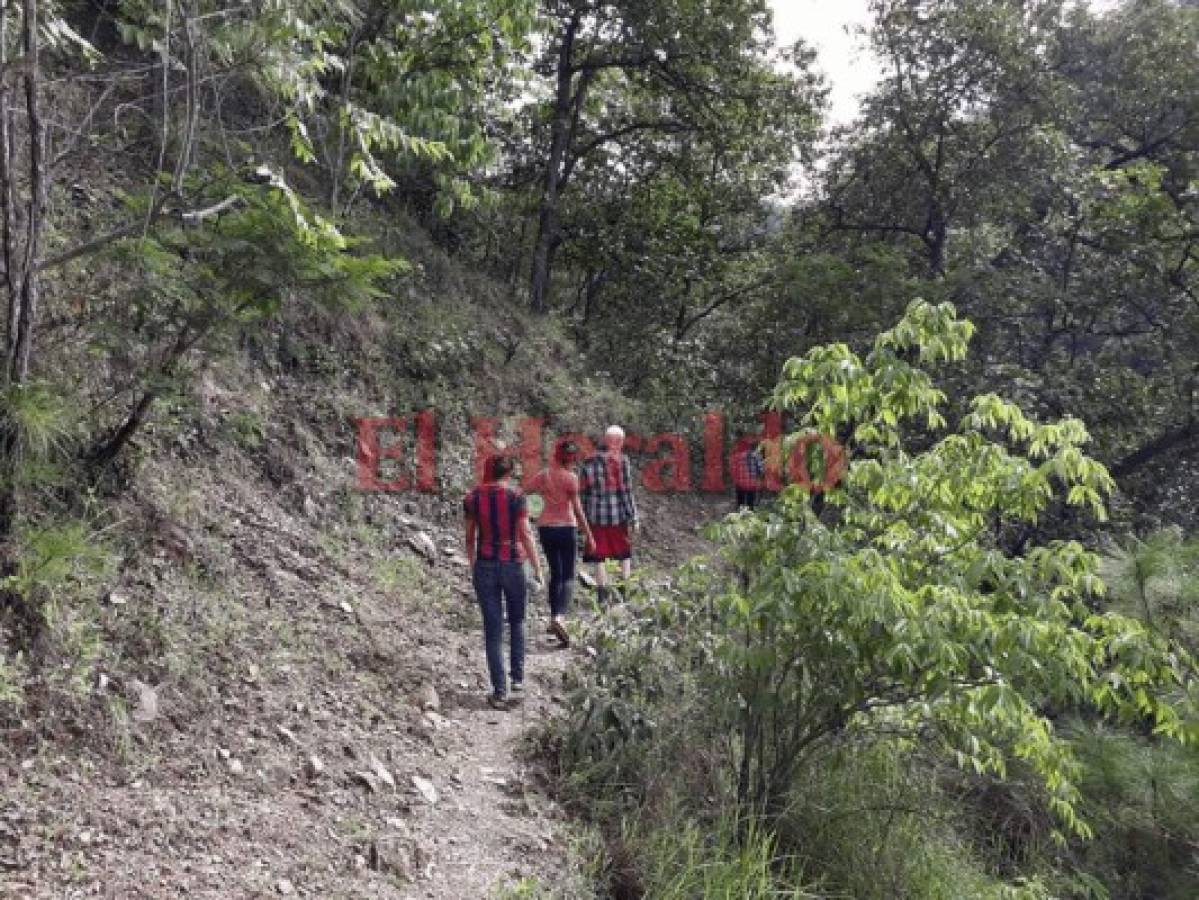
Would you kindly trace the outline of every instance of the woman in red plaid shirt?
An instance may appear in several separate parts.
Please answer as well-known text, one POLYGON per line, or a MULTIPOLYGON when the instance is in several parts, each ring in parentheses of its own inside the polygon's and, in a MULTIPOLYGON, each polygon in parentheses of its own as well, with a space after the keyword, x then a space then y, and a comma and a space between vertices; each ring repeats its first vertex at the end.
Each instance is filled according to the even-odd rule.
POLYGON ((637 530, 639 522, 633 487, 632 467, 623 452, 625 433, 621 427, 613 425, 605 432, 605 449, 583 463, 579 476, 582 505, 594 539, 594 547, 584 555, 584 561, 596 563, 596 580, 601 601, 606 601, 609 592, 604 562, 611 559, 620 560, 624 579, 631 575, 631 533, 637 530))

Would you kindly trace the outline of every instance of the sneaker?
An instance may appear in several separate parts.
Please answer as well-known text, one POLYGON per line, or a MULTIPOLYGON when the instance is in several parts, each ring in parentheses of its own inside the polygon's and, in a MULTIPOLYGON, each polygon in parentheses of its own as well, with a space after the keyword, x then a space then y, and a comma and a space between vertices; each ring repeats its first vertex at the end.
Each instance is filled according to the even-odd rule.
POLYGON ((488 695, 487 702, 493 709, 502 710, 507 710, 509 707, 508 701, 505 695, 492 693, 492 694, 488 695))
POLYGON ((563 647, 570 647, 570 639, 569 635, 561 621, 555 618, 551 620, 549 629, 552 634, 557 637, 563 647))
POLYGON ((514 700, 523 697, 524 693, 524 689, 523 682, 513 680, 510 686, 510 689, 514 700))

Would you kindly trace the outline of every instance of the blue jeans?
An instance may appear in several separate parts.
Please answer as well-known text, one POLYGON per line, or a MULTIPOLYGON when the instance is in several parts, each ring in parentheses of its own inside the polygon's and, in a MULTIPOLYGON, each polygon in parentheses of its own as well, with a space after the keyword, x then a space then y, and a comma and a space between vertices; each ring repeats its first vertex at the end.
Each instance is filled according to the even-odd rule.
POLYGON ((545 526, 538 529, 540 541, 548 562, 550 573, 548 596, 552 616, 562 616, 567 612, 573 592, 575 573, 577 530, 572 526, 545 526))
POLYGON ((507 694, 502 645, 505 602, 510 633, 511 678, 513 682, 524 682, 526 588, 525 574, 522 562, 478 559, 473 568, 473 582, 483 620, 487 664, 493 693, 502 697, 507 694))

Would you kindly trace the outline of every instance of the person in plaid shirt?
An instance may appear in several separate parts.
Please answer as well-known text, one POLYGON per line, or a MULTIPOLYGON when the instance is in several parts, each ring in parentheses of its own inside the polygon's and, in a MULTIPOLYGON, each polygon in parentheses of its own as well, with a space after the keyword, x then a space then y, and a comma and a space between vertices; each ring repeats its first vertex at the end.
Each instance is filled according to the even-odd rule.
POLYGON ((735 508, 739 510, 748 508, 754 510, 757 500, 757 496, 764 486, 765 466, 763 458, 757 447, 750 444, 736 448, 731 458, 732 476, 736 493, 735 508))
POLYGON ((627 579, 631 573, 631 533, 638 528, 639 520, 633 489, 632 467, 623 452, 625 433, 619 426, 612 425, 605 433, 605 449, 584 462, 579 473, 580 493, 583 509, 593 536, 593 547, 584 556, 584 561, 596 563, 596 580, 601 601, 607 600, 609 593, 605 560, 621 560, 622 574, 627 579))

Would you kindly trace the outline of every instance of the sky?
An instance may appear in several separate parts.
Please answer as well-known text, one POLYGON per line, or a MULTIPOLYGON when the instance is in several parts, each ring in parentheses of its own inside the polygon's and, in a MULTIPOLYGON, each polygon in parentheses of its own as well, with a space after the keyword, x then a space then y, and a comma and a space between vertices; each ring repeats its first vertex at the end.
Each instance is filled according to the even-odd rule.
POLYGON ((852 119, 858 108, 857 96, 869 91, 876 83, 880 73, 879 63, 864 47, 861 40, 852 33, 855 26, 869 23, 868 0, 770 0, 774 12, 776 33, 780 43, 790 43, 801 38, 818 51, 817 65, 831 84, 829 124, 842 124, 852 119))
MULTIPOLYGON (((817 65, 831 84, 828 125, 844 124, 853 119, 858 109, 857 97, 874 87, 881 74, 880 62, 865 48, 863 40, 853 34, 854 27, 870 23, 868 0, 769 0, 774 12, 776 34, 781 44, 791 43, 801 37, 818 51, 817 65)), ((1101 12, 1117 6, 1116 0, 1089 0, 1089 6, 1101 12)))

